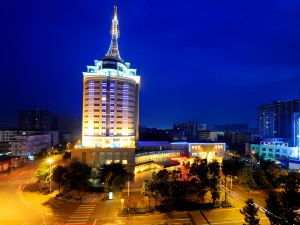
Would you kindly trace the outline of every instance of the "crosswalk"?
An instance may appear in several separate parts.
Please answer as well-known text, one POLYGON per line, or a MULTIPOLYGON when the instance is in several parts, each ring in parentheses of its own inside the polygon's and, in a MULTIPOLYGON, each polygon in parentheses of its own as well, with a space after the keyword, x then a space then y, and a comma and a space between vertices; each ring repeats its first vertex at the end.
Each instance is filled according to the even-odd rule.
POLYGON ((71 216, 65 224, 66 225, 82 225, 87 224, 88 220, 89 220, 91 215, 95 209, 96 205, 94 204, 83 204, 79 206, 71 216))

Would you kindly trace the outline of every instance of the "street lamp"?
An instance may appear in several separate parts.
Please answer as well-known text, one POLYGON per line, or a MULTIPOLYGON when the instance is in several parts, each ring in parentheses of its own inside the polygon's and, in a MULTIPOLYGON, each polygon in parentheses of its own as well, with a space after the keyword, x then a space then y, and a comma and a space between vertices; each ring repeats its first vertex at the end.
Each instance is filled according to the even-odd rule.
POLYGON ((123 197, 121 200, 122 211, 123 211, 124 205, 124 201, 125 201, 123 197))
POLYGON ((52 187, 51 179, 51 175, 52 167, 53 159, 52 158, 48 158, 47 161, 49 163, 49 167, 50 171, 49 176, 50 177, 49 184, 50 187, 49 188, 50 194, 52 192, 52 188, 51 185, 52 187))

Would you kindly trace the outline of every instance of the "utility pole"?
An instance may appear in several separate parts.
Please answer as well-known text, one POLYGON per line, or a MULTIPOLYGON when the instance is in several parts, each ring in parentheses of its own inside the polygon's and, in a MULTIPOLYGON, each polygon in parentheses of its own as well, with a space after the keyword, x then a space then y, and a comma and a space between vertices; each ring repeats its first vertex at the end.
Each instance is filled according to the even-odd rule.
POLYGON ((49 158, 47 161, 49 164, 49 179, 50 177, 49 182, 49 191, 51 194, 52 190, 52 182, 51 184, 52 177, 51 179, 52 171, 52 167, 53 159, 49 158))
POLYGON ((129 197, 129 185, 130 187, 129 176, 128 178, 128 199, 129 197))
POLYGON ((130 204, 129 199, 129 190, 130 186, 129 177, 128 175, 128 185, 127 190, 128 194, 127 192, 128 195, 127 198, 128 196, 127 201, 127 218, 129 222, 129 202, 130 204))
POLYGON ((12 155, 11 162, 11 174, 13 171, 13 157, 12 155))

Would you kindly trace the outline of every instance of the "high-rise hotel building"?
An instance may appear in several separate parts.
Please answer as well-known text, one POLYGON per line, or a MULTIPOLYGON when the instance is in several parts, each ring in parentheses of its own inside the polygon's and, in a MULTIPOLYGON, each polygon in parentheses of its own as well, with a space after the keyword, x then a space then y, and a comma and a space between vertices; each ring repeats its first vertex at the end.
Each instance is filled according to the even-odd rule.
POLYGON ((130 68, 130 63, 124 62, 120 56, 118 45, 119 32, 117 12, 117 8, 115 5, 111 31, 111 41, 109 49, 106 55, 100 61, 95 59, 95 66, 87 66, 87 72, 83 72, 83 107, 82 130, 82 140, 81 147, 72 151, 72 156, 76 157, 87 163, 91 162, 98 166, 104 163, 121 162, 125 164, 129 163, 134 155, 129 160, 127 156, 134 154, 134 150, 138 139, 139 111, 139 93, 140 77, 136 73, 136 69, 130 68), (80 149, 81 155, 78 154, 80 149))

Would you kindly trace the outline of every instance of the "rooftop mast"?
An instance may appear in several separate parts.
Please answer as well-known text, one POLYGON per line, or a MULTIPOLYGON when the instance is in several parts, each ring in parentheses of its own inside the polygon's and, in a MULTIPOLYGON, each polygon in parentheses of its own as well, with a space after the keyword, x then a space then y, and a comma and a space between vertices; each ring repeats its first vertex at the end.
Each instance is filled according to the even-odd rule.
POLYGON ((111 32, 111 41, 109 49, 106 55, 107 56, 111 56, 116 58, 121 59, 119 52, 118 45, 118 39, 120 35, 118 24, 117 10, 117 6, 114 6, 114 16, 112 21, 111 32))

